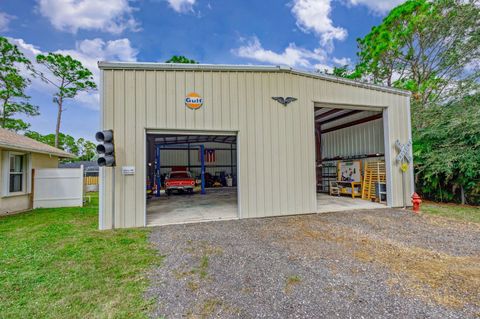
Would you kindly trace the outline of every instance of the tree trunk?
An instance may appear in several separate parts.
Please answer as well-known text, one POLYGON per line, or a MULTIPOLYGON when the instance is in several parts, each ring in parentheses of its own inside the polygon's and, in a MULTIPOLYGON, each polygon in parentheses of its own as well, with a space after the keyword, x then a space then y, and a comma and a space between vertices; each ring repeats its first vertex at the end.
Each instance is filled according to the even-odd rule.
POLYGON ((463 185, 460 186, 461 196, 461 204, 464 205, 466 204, 465 193, 463 185))
POLYGON ((6 115, 5 114, 5 104, 3 107, 2 122, 2 126, 0 127, 5 128, 6 115))
POLYGON ((5 128, 6 124, 6 109, 7 101, 9 100, 5 100, 3 106, 2 121, 2 128, 5 128))
POLYGON ((56 124, 55 137, 55 147, 58 148, 59 140, 60 127, 61 121, 61 117, 63 109, 62 110, 63 105, 63 101, 61 97, 60 97, 57 102, 58 106, 57 120, 56 124))

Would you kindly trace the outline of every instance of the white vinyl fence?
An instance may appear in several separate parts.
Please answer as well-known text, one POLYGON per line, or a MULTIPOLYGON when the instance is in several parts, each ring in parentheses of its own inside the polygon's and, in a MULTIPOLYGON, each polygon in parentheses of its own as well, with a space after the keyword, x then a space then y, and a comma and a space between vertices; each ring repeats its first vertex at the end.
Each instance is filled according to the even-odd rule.
POLYGON ((64 168, 42 169, 35 169, 33 196, 33 208, 72 207, 77 207, 82 206, 83 202, 83 166, 80 168, 64 168))

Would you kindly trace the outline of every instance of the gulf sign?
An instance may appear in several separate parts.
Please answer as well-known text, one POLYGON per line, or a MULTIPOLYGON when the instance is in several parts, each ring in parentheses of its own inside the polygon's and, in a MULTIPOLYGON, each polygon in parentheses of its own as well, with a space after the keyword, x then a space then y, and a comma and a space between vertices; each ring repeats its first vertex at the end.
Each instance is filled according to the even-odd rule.
POLYGON ((185 104, 188 108, 196 110, 197 109, 201 108, 203 104, 203 99, 198 93, 192 92, 188 94, 187 93, 185 100, 185 104))

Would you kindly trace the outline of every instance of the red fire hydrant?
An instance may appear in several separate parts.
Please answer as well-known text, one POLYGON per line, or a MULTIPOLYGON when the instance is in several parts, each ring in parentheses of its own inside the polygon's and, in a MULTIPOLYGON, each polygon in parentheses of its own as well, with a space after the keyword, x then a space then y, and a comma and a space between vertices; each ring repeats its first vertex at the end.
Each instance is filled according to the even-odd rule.
POLYGON ((411 199, 412 197, 413 210, 415 213, 419 213, 420 211, 420 205, 422 202, 421 198, 416 192, 412 195, 411 199))

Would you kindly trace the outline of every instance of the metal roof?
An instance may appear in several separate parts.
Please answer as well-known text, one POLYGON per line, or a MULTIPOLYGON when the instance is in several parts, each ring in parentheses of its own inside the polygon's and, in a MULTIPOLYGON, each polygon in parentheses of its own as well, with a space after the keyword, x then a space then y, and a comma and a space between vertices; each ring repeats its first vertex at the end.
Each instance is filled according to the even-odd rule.
POLYGON ((0 148, 21 151, 27 151, 37 153, 52 155, 65 158, 73 158, 74 155, 57 148, 51 146, 37 141, 33 139, 27 137, 8 130, 6 129, 0 128, 0 148))
POLYGON ((281 72, 317 78, 337 83, 349 85, 401 95, 410 96, 412 92, 404 90, 352 80, 325 74, 319 73, 296 70, 290 67, 283 66, 261 65, 239 65, 217 64, 189 64, 167 63, 139 62, 119 62, 99 61, 97 66, 101 69, 131 69, 154 70, 185 70, 220 71, 239 71, 262 72, 281 72))
POLYGON ((327 130, 331 128, 336 127, 340 125, 344 125, 359 120, 373 116, 373 115, 382 114, 382 112, 367 111, 361 110, 338 109, 328 108, 317 108, 315 111, 315 121, 321 126, 322 130, 327 130))

